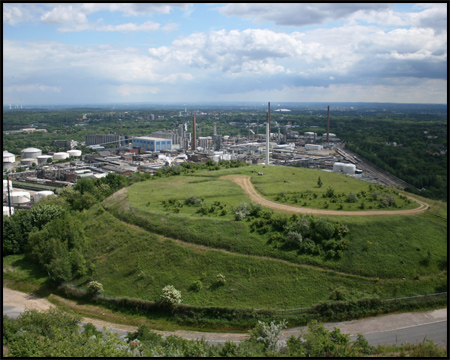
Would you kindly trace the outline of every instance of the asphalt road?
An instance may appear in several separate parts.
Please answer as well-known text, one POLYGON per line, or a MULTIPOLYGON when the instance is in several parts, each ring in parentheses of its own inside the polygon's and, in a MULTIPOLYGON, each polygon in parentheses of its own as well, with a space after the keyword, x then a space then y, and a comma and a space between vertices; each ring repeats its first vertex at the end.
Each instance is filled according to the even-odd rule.
MULTIPOLYGON (((370 345, 389 345, 405 343, 415 344, 421 342, 425 339, 433 340, 433 342, 442 346, 447 346, 447 313, 446 309, 442 309, 421 313, 413 313, 413 316, 406 314, 396 314, 373 318, 350 321, 339 323, 331 323, 325 324, 325 328, 332 330, 334 326, 340 329, 342 333, 350 334, 352 340, 356 339, 357 333, 361 333, 368 341, 370 345)), ((239 342, 247 338, 248 334, 236 334, 206 333, 191 331, 178 331, 170 333, 188 339, 199 339, 203 337, 212 344, 223 343, 226 341, 232 341, 239 342)), ((13 318, 16 318, 25 308, 9 305, 3 305, 3 314, 13 318)), ((305 326, 285 330, 280 337, 280 342, 283 343, 292 335, 297 336, 307 328, 305 326)), ((118 333, 122 339, 127 335, 127 331, 117 328, 112 327, 112 333, 118 333)), ((169 332, 155 331, 167 337, 169 332)), ((101 326, 94 324, 99 331, 103 330, 101 326)))

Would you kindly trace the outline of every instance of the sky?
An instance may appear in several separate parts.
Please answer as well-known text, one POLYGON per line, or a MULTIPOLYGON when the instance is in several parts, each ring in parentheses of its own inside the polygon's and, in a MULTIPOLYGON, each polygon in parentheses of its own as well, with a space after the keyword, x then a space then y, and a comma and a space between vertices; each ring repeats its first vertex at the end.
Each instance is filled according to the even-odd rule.
POLYGON ((131 103, 136 102, 209 102, 213 101, 336 102, 447 103, 447 3, 231 3, 3 3, 3 105, 131 103))

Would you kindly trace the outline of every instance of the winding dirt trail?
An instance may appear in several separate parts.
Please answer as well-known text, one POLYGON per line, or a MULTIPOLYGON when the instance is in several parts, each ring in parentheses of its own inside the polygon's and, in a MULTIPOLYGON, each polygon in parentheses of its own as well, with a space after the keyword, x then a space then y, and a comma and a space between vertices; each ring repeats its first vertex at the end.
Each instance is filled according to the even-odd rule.
POLYGON ((220 179, 234 182, 242 188, 248 195, 252 201, 256 202, 262 205, 276 210, 280 210, 295 213, 315 214, 319 215, 342 216, 362 216, 385 215, 412 215, 422 213, 429 208, 428 204, 411 197, 407 197, 421 205, 417 208, 413 209, 402 210, 354 211, 327 210, 319 209, 305 208, 277 203, 266 199, 259 194, 253 186, 251 182, 251 177, 246 175, 228 175, 220 178, 220 179))

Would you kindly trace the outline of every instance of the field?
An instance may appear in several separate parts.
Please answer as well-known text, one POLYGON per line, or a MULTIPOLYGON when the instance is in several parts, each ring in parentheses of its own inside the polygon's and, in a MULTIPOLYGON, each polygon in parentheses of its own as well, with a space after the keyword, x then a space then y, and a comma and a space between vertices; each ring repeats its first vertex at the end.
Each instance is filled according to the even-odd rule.
MULTIPOLYGON (((414 215, 341 216, 319 216, 334 224, 341 223, 350 229, 345 238, 348 244, 339 257, 329 257, 325 253, 307 254, 271 240, 275 232, 271 230, 265 233, 251 225, 260 218, 248 216, 238 222, 232 209, 243 202, 251 203, 242 187, 222 177, 229 175, 248 175, 262 194, 273 201, 280 192, 288 194, 310 192, 320 193, 331 187, 338 193, 379 191, 382 195, 391 193, 397 203, 395 210, 405 210, 420 206, 416 203, 407 203, 398 190, 369 189, 369 184, 343 175, 297 168, 249 166, 244 168, 204 171, 138 183, 113 195, 103 202, 103 207, 95 206, 85 214, 85 233, 90 242, 90 257, 96 268, 95 278, 102 282, 106 294, 113 296, 125 296, 156 301, 163 287, 170 284, 182 292, 183 303, 192 305, 279 309, 306 307, 328 299, 357 299, 365 297, 393 298, 446 291, 447 241, 446 205, 439 202, 425 200, 431 205, 429 209, 414 215), (188 205, 184 200, 192 196, 203 203, 188 205), (217 274, 225 275, 225 285, 217 282, 217 274), (319 176, 324 184, 320 189, 316 183, 319 176), (255 173, 262 170, 265 175, 258 177, 255 173)), ((274 211, 272 217, 277 220, 290 217, 274 211)), ((351 207, 352 203, 344 202, 348 210, 355 212, 364 210, 351 207)), ((80 278, 74 285, 84 286, 88 278, 80 278)), ((320 209, 321 198, 318 194, 316 208, 320 209)), ((263 212, 270 213, 271 209, 263 208, 263 212)))

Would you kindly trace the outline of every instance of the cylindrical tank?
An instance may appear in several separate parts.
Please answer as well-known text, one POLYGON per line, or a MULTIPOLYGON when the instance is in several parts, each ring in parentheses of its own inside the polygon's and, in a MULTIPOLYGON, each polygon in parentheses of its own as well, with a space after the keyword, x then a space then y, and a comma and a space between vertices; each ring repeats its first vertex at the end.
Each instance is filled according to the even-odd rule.
POLYGON ((343 166, 346 164, 339 162, 335 162, 333 165, 333 172, 339 172, 343 171, 343 166))
POLYGON ((31 158, 35 158, 38 156, 42 155, 42 150, 35 148, 26 148, 21 151, 21 157, 22 159, 31 158))
POLYGON ((40 191, 35 193, 34 198, 35 203, 44 197, 50 196, 55 194, 53 192, 48 190, 43 190, 45 191, 40 191))
POLYGON ((16 205, 23 204, 29 202, 30 202, 31 199, 30 192, 22 191, 14 191, 10 193, 11 203, 11 205, 16 205))
POLYGON ((82 152, 81 150, 68 150, 67 153, 68 153, 70 157, 77 157, 81 156, 82 152))
POLYGON ((29 166, 33 164, 31 163, 35 163, 37 162, 36 158, 22 158, 21 161, 21 165, 29 166))
POLYGON ((37 157, 37 161, 39 165, 46 164, 48 159, 52 159, 52 156, 50 155, 41 155, 37 157))
POLYGON ((15 161, 15 155, 7 151, 3 151, 3 163, 14 163, 15 161))
POLYGON ((13 188, 12 183, 12 181, 11 180, 7 181, 9 180, 3 180, 3 193, 7 193, 8 191, 8 182, 9 184, 9 191, 11 192, 13 188))
POLYGON ((356 166, 353 164, 344 164, 343 169, 343 173, 346 174, 353 174, 353 175, 355 174, 356 166))
POLYGON ((53 154, 53 158, 54 160, 58 160, 65 159, 69 157, 69 154, 66 152, 58 152, 53 154))
MULTIPOLYGON (((9 206, 3 206, 3 216, 9 216, 9 206)), ((15 208, 11 207, 11 215, 15 214, 14 213, 14 209, 15 208)))

